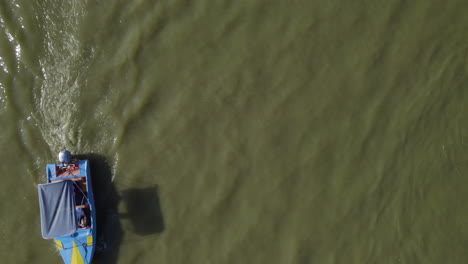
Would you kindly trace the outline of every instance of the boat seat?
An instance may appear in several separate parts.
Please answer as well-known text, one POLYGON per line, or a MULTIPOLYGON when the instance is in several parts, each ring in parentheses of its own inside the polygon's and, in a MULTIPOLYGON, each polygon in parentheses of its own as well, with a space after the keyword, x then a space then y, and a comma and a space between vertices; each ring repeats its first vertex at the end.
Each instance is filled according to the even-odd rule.
POLYGON ((74 177, 70 178, 66 178, 73 181, 80 181, 86 178, 84 177, 74 177))
MULTIPOLYGON (((80 181, 84 180, 87 178, 85 177, 71 177, 73 178, 60 179, 52 180, 51 183, 59 182, 65 180, 80 181)), ((86 181, 82 181, 85 183, 86 183, 86 181)))
POLYGON ((60 180, 52 180, 51 183, 54 183, 63 181, 63 179, 58 179, 60 180))

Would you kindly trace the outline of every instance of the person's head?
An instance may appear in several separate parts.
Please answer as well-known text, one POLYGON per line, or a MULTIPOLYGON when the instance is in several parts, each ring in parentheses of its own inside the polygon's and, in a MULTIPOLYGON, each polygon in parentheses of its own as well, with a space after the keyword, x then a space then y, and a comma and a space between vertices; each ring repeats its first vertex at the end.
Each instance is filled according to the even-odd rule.
POLYGON ((86 226, 86 218, 84 217, 82 217, 79 222, 79 227, 81 228, 85 228, 86 226))

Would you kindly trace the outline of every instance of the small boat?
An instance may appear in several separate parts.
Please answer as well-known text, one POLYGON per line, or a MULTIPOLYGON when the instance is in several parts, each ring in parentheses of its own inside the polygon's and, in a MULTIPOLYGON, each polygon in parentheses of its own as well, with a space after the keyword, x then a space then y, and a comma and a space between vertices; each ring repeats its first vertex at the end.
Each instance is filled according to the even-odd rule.
POLYGON ((53 239, 57 248, 66 264, 87 264, 91 263, 95 251, 96 231, 96 216, 94 199, 91 182, 90 165, 88 160, 84 160, 72 161, 72 156, 70 152, 66 150, 59 153, 59 164, 47 164, 47 184, 38 184, 41 222, 41 231, 44 239, 53 239))

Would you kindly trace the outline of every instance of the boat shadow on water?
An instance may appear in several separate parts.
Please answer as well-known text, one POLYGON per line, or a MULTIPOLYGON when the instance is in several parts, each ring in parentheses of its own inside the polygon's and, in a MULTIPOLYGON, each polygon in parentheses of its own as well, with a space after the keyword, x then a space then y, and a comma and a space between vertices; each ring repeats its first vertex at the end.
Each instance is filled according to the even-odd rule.
POLYGON ((140 188, 127 188, 119 194, 116 186, 112 179, 113 177, 111 168, 106 157, 102 155, 92 153, 92 154, 73 155, 76 159, 88 159, 91 164, 91 169, 92 183, 96 207, 97 233, 97 240, 96 250, 93 263, 100 264, 114 264, 118 262, 119 251, 123 240, 124 232, 121 221, 123 219, 128 220, 131 224, 133 233, 142 236, 161 233, 165 230, 165 225, 160 202, 158 185, 153 185, 140 188), (119 213, 119 203, 124 202, 126 209, 126 213, 119 213))
POLYGON ((157 185, 153 185, 145 188, 131 188, 122 192, 122 199, 126 202, 127 214, 121 214, 121 217, 128 219, 131 223, 133 228, 133 232, 141 236, 145 236, 160 233, 164 231, 164 220, 161 208, 157 185))

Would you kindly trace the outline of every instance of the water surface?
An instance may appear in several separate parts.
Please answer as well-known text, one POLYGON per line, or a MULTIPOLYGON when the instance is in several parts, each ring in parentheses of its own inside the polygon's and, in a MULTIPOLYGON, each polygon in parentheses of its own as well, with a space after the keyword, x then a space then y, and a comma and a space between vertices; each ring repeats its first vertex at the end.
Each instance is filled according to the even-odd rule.
POLYGON ((162 1, 68 1, 46 0, 34 3, 22 0, 13 0, 0 3, 0 158, 4 164, 0 168, 0 258, 2 263, 63 263, 51 242, 41 239, 36 185, 45 181, 45 163, 55 162, 57 152, 65 148, 93 161, 101 225, 95 263, 465 263, 468 233, 466 199, 468 110, 467 1, 436 1, 250 1, 162 1))

